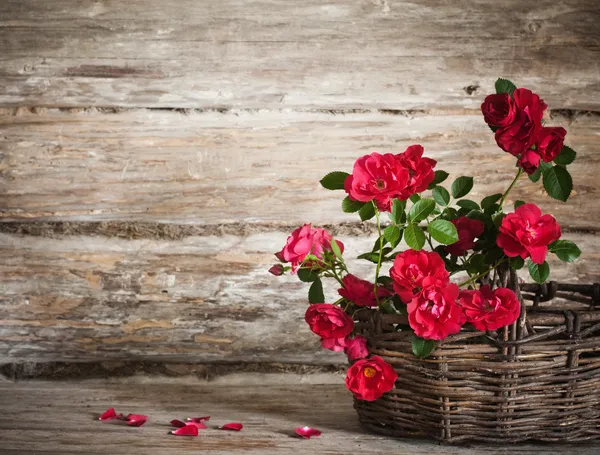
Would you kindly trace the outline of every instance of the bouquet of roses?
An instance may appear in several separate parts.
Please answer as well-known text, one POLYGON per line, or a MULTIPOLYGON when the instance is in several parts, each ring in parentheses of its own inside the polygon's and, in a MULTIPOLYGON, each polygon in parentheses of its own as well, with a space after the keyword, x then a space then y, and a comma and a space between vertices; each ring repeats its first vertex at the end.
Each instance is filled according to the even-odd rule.
POLYGON ((563 127, 544 126, 543 114, 547 106, 539 96, 504 79, 497 79, 496 93, 486 97, 481 107, 484 119, 494 133, 498 147, 516 158, 516 175, 503 194, 491 194, 478 202, 465 198, 473 187, 473 177, 457 177, 448 189, 441 185, 450 176, 446 171, 436 169, 436 160, 425 157, 422 145, 411 145, 402 154, 374 153, 357 158, 351 174, 331 171, 320 182, 327 190, 344 190, 347 194, 341 205, 344 213, 358 212, 362 222, 375 218, 378 235, 372 250, 357 256, 376 265, 373 281, 362 279, 350 273, 344 260, 344 245, 325 230, 307 224, 293 231, 282 250, 275 255, 280 262, 269 269, 275 275, 296 274, 301 281, 311 283, 308 294, 309 306, 304 317, 311 330, 320 337, 323 348, 346 353, 351 363, 346 380, 347 388, 360 400, 372 401, 393 388, 398 375, 393 367, 378 356, 369 356, 366 338, 355 333, 354 316, 364 307, 374 307, 383 312, 401 314, 407 317, 408 325, 397 329, 412 331, 412 350, 417 357, 425 358, 435 349, 435 343, 463 330, 493 331, 515 323, 521 314, 521 300, 514 290, 498 286, 502 281, 496 277, 510 269, 519 270, 526 264, 532 280, 542 284, 548 279, 550 271, 546 258, 549 251, 563 261, 573 262, 581 253, 573 242, 561 239, 561 230, 553 215, 543 213, 535 204, 515 200, 513 212, 506 213, 505 202, 510 191, 525 174, 535 183, 541 179, 547 195, 565 202, 572 191, 572 180, 566 166, 574 161, 576 153, 563 143, 567 132, 563 127), (326 303, 321 278, 330 278, 339 282, 338 299, 332 303, 326 303), (410 249, 396 251, 402 239, 410 249), (381 273, 385 263, 391 264, 388 275, 381 273), (387 213, 390 222, 382 223, 382 213, 387 213))

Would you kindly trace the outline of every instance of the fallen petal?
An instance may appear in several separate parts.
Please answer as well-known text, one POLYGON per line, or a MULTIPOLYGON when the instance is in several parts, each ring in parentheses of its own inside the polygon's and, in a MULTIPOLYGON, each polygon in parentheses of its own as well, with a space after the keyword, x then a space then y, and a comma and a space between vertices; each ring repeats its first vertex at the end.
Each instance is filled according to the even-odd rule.
POLYGON ((116 413, 114 408, 110 408, 102 414, 101 415, 98 419, 102 421, 114 419, 118 417, 116 413))
POLYGON ((240 423, 229 423, 220 427, 221 430, 227 430, 236 431, 240 431, 243 427, 244 426, 240 423))
POLYGON ((181 428, 186 426, 186 423, 180 420, 174 419, 175 420, 171 420, 170 423, 171 425, 177 427, 177 428, 181 428))
POLYGON ((203 423, 199 422, 193 422, 189 421, 191 422, 186 422, 185 425, 194 426, 198 429, 205 429, 209 428, 203 423))
POLYGON ((189 421, 199 423, 203 423, 201 422, 210 420, 210 416, 206 416, 202 417, 191 417, 187 419, 189 421))
POLYGON ((144 415, 134 414, 129 414, 125 417, 127 425, 139 427, 145 424, 148 418, 148 417, 144 415))
POLYGON ((170 434, 181 436, 198 436, 198 429, 196 426, 192 425, 184 425, 186 426, 177 429, 170 432, 170 434))
POLYGON ((308 439, 309 439, 313 436, 319 436, 323 433, 322 432, 316 429, 306 426, 302 427, 293 429, 295 433, 303 438, 308 439))

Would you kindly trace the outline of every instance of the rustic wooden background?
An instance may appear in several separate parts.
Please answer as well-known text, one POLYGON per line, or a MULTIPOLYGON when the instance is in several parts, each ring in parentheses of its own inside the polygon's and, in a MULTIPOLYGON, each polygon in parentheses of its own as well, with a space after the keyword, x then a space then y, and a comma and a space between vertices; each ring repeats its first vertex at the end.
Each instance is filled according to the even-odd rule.
MULTIPOLYGON (((306 288, 294 279, 273 277, 265 272, 291 229, 306 221, 330 226, 352 255, 371 245, 373 230, 338 210, 341 194, 320 189, 318 181, 327 170, 350 170, 355 157, 373 151, 401 152, 411 143, 421 143, 450 175, 474 174, 476 197, 503 189, 513 174, 512 159, 497 148, 477 109, 499 75, 539 92, 550 106, 549 122, 569 128, 568 143, 580 153, 573 169, 576 189, 568 206, 545 197, 539 184, 521 183, 513 198, 527 198, 555 214, 568 237, 586 249, 578 264, 555 266, 552 278, 577 282, 600 281, 598 233, 600 180, 600 7, 597 0, 492 1, 392 0, 180 0, 175 4, 158 0, 2 0, 0 12, 0 363, 125 359, 141 361, 344 363, 343 357, 321 350, 303 322, 306 288)), ((367 278, 368 266, 356 264, 356 271, 367 278)))

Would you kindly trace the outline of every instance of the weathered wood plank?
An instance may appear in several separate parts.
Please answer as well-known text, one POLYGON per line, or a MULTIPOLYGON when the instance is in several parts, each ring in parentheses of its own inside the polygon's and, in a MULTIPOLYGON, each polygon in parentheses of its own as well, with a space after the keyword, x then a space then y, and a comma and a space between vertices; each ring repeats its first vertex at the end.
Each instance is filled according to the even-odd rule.
POLYGON ((262 455, 267 454, 327 455, 363 453, 421 455, 431 454, 452 455, 508 454, 513 455, 590 455, 598 453, 599 444, 557 445, 517 444, 504 447, 476 444, 465 447, 440 446, 426 440, 392 439, 365 432, 359 424, 350 395, 344 387, 342 375, 299 376, 295 375, 256 375, 232 375, 207 384, 191 378, 175 380, 141 377, 107 381, 93 381, 0 383, 0 393, 3 397, 0 431, 3 454, 27 455, 104 454, 150 455, 157 454, 183 455, 204 452, 219 455, 238 453, 262 455), (167 434, 171 427, 169 421, 199 414, 212 416, 208 427, 196 438, 173 437, 167 434), (142 428, 133 428, 111 422, 98 422, 97 416, 109 407, 115 407, 118 412, 142 413, 150 417, 142 428), (323 431, 322 437, 305 440, 293 438, 293 428, 307 424, 323 431), (240 433, 218 431, 215 427, 231 421, 241 421, 245 426, 240 433))
MULTIPOLYGON (((62 236, 51 238, 0 234, 0 347, 0 362, 85 361, 108 359, 208 362, 215 361, 257 361, 325 364, 346 362, 344 356, 321 350, 317 339, 302 320, 307 304, 307 286, 295 277, 275 278, 266 271, 275 258, 271 255, 283 245, 287 232, 265 232, 242 237, 232 235, 199 237, 194 236, 176 240, 139 239, 131 240, 86 236, 62 236)), ((600 250, 596 235, 569 233, 564 236, 578 243, 585 255, 576 263, 567 265, 551 260, 553 280, 588 283, 600 280, 600 250)), ((372 248, 373 237, 339 236, 346 246, 346 257, 351 258, 372 248)), ((372 279, 374 271, 371 263, 349 259, 349 268, 359 276, 372 279)), ((330 300, 337 296, 335 283, 326 283, 326 297, 330 300)))
POLYGON ((176 9, 162 0, 85 0, 74 3, 69 0, 4 0, 0 5, 0 46, 3 52, 0 67, 0 105, 171 107, 368 107, 398 109, 444 107, 479 107, 481 95, 490 89, 496 76, 510 77, 523 86, 542 91, 552 107, 600 110, 600 83, 597 63, 600 59, 600 9, 596 0, 559 1, 467 1, 417 0, 408 4, 387 0, 309 0, 301 3, 279 0, 201 2, 196 0, 178 0, 176 9))
MULTIPOLYGON (((514 174, 514 158, 497 148, 491 133, 479 115, 390 115, 378 111, 335 116, 328 113, 283 111, 189 112, 138 110, 110 114, 96 111, 34 110, 21 109, 0 114, 0 217, 5 220, 126 220, 205 224, 238 222, 299 223, 310 221, 325 223, 356 220, 357 216, 342 213, 339 208, 344 193, 324 190, 317 181, 330 170, 351 171, 354 160, 361 155, 375 151, 399 153, 412 143, 422 143, 428 155, 438 160, 438 168, 446 169, 454 177, 467 174, 476 177, 475 198, 505 190, 514 174)), ((571 167, 576 189, 568 204, 555 201, 543 194, 541 185, 524 178, 511 195, 511 200, 522 199, 537 203, 545 210, 554 214, 563 226, 594 230, 600 215, 600 183, 598 179, 600 116, 588 115, 571 120, 560 116, 549 120, 549 124, 566 126, 569 130, 568 141, 578 152, 578 159, 571 167)))

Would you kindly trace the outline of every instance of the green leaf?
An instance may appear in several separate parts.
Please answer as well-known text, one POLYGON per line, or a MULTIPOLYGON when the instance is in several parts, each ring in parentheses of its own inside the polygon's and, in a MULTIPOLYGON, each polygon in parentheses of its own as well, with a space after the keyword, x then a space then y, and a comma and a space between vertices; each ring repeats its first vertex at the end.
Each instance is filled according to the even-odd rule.
POLYGON ((434 340, 429 340, 418 337, 416 335, 411 337, 412 351, 415 356, 419 358, 425 358, 430 355, 435 348, 435 344, 434 340))
POLYGON ((516 89, 517 88, 514 83, 509 80, 501 78, 498 78, 495 83, 496 93, 500 94, 503 93, 507 93, 512 96, 513 93, 516 89))
POLYGON ((554 159, 554 163, 565 166, 571 164, 575 160, 576 156, 576 152, 571 148, 565 145, 561 150, 560 154, 554 159))
POLYGON ((441 183, 447 179, 449 175, 448 173, 442 170, 436 170, 434 179, 432 183, 436 184, 437 185, 441 183))
POLYGON ((541 176, 542 172, 542 170, 540 166, 533 174, 527 176, 533 182, 538 182, 541 176))
POLYGON ((377 278, 377 283, 385 285, 386 284, 392 284, 393 282, 393 280, 388 276, 382 275, 377 278))
POLYGON ((338 244, 337 243, 333 237, 331 240, 331 249, 335 255, 340 261, 344 259, 342 259, 342 254, 338 244))
POLYGON ((346 213, 353 213, 359 211, 366 203, 358 201, 352 200, 348 195, 342 202, 342 211, 346 213))
POLYGON ((453 181, 451 189, 453 198, 460 198, 464 196, 470 192, 473 186, 473 177, 462 176, 453 181))
POLYGON ((417 223, 427 218, 435 208, 435 201, 431 199, 421 199, 412 206, 409 212, 408 217, 411 222, 417 223))
POLYGON ((421 196, 418 194, 414 194, 410 196, 409 199, 413 204, 417 202, 421 199, 421 196))
POLYGON ((539 265, 530 260, 529 259, 528 267, 529 273, 532 279, 536 282, 540 284, 544 283, 548 278, 550 273, 550 269, 548 264, 545 260, 543 264, 539 265))
POLYGON ((498 193, 491 195, 484 198, 483 199, 481 203, 481 207, 485 210, 489 210, 493 208, 500 199, 503 195, 501 193, 498 193))
POLYGON ((432 238, 438 242, 445 245, 449 245, 454 243, 459 240, 458 233, 454 224, 449 221, 438 219, 433 221, 428 225, 427 229, 432 238))
POLYGON ((509 262, 511 267, 515 270, 520 270, 524 265, 524 260, 519 256, 515 256, 517 257, 510 258, 509 262))
POLYGON ((400 241, 402 234, 402 232, 399 227, 394 225, 390 225, 384 229, 384 237, 390 244, 394 249, 400 241))
POLYGON ((344 190, 344 181, 350 174, 343 172, 339 171, 335 171, 329 173, 319 181, 324 188, 331 190, 344 190))
POLYGON ((513 205, 515 210, 522 205, 523 205, 527 202, 520 200, 516 200, 513 205))
POLYGON ((566 202, 572 190, 573 185, 571 176, 567 170, 559 166, 556 166, 544 172, 543 177, 543 182, 544 188, 548 194, 553 198, 561 201, 566 202))
POLYGON ((450 195, 449 193, 444 187, 440 186, 436 186, 433 190, 432 192, 433 198, 437 204, 441 206, 447 206, 450 200, 450 195))
POLYGON ((484 254, 473 254, 467 264, 467 272, 473 275, 479 274, 484 272, 488 270, 488 266, 485 262, 484 254))
POLYGON ((575 243, 567 240, 558 240, 549 244, 549 251, 555 254, 562 261, 569 262, 573 262, 580 257, 581 251, 575 243))
POLYGON ((358 256, 357 255, 357 259, 364 259, 370 262, 377 264, 379 259, 379 253, 377 252, 367 252, 369 253, 364 253, 358 256))
POLYGON ((499 213, 497 213, 492 216, 492 220, 494 224, 496 227, 500 227, 504 218, 506 215, 505 213, 501 212, 499 213))
POLYGON ((475 202, 471 200, 465 199, 461 200, 460 200, 456 203, 459 207, 464 208, 470 210, 479 210, 480 206, 475 202))
POLYGON ((311 270, 307 268, 299 268, 297 274, 299 279, 304 282, 313 282, 317 279, 319 278, 318 274, 311 270))
POLYGON ((404 219, 406 205, 406 201, 402 201, 397 199, 394 199, 391 213, 390 217, 391 221, 395 224, 400 224, 404 222, 403 217, 404 219))
POLYGON ((409 247, 413 249, 418 251, 422 249, 425 243, 426 238, 424 233, 422 229, 418 225, 414 224, 409 224, 406 228, 404 234, 405 241, 409 247))
POLYGON ((316 303, 324 303, 325 301, 321 279, 317 278, 312 284, 309 289, 308 295, 309 303, 313 304, 316 303))
POLYGON ((539 164, 539 169, 541 169, 542 174, 553 168, 553 164, 542 161, 540 161, 539 164))
POLYGON ((374 216, 375 216, 375 208, 373 202, 369 202, 364 204, 358 212, 360 217, 362 221, 366 221, 370 219, 374 216))

